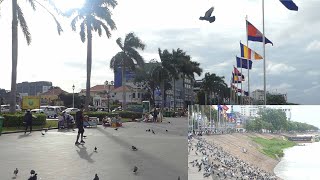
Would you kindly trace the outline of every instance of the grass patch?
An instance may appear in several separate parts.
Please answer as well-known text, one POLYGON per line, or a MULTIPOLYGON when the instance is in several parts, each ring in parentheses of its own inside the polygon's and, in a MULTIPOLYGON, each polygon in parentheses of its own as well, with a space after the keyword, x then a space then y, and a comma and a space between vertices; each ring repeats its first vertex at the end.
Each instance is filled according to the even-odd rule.
POLYGON ((296 144, 296 143, 291 141, 274 138, 270 139, 266 139, 259 137, 251 137, 252 140, 262 146, 262 152, 268 156, 275 159, 278 158, 275 156, 282 157, 284 156, 283 149, 295 146, 296 144))
MULTIPOLYGON (((49 120, 51 121, 46 121, 46 124, 43 126, 32 126, 33 131, 34 130, 37 130, 50 127, 58 127, 58 121, 57 121, 49 120)), ((3 127, 3 132, 7 132, 16 131, 25 130, 25 127, 23 126, 19 126, 21 127, 3 127)))

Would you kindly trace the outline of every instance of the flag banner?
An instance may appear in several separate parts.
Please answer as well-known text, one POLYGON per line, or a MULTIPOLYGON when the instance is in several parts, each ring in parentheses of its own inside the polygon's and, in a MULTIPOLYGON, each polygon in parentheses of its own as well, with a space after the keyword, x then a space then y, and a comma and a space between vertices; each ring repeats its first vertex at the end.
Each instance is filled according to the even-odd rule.
POLYGON ((243 90, 239 89, 236 91, 242 93, 242 91, 243 90))
POLYGON ((238 76, 237 78, 239 79, 235 81, 245 81, 245 77, 235 66, 234 68, 233 77, 238 76))
POLYGON ((222 108, 226 111, 229 109, 226 105, 223 105, 222 108))
POLYGON ((262 56, 257 53, 245 45, 240 42, 240 45, 241 57, 248 59, 252 59, 254 58, 255 60, 259 60, 263 59, 262 56))
MULTIPOLYGON (((263 34, 254 26, 248 21, 246 21, 247 25, 248 39, 250 41, 264 42, 263 41, 263 34)), ((268 44, 269 43, 273 45, 273 44, 270 40, 265 37, 265 44, 268 44)))
POLYGON ((251 60, 242 58, 236 57, 237 65, 238 68, 241 67, 245 69, 252 69, 252 62, 251 60))
POLYGON ((233 80, 234 81, 239 81, 241 84, 241 81, 244 81, 244 75, 240 76, 238 76, 234 74, 232 74, 233 80))
POLYGON ((280 1, 287 9, 295 11, 298 11, 298 6, 291 0, 280 0, 280 1))

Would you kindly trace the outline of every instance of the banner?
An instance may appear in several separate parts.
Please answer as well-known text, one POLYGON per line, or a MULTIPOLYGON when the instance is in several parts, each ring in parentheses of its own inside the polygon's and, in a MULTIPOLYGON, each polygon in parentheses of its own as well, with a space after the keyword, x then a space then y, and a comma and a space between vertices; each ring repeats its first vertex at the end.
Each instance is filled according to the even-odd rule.
POLYGON ((29 110, 36 109, 40 109, 40 96, 23 96, 22 99, 22 109, 24 110, 31 109, 29 110))

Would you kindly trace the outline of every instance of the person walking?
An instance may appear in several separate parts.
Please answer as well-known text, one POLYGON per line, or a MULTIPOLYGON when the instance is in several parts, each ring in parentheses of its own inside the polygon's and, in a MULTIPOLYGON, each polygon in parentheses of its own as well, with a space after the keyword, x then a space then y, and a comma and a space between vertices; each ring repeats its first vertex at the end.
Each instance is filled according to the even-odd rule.
POLYGON ((32 115, 29 109, 28 109, 24 117, 25 129, 25 135, 29 126, 30 128, 30 134, 32 131, 32 115))
POLYGON ((156 108, 154 108, 153 119, 154 122, 157 122, 157 119, 158 113, 156 108))
POLYGON ((84 126, 83 128, 84 114, 83 116, 84 106, 82 105, 81 104, 80 111, 76 112, 76 125, 78 129, 78 133, 77 138, 75 144, 76 145, 80 145, 80 143, 86 143, 83 140, 84 126), (79 137, 81 134, 81 140, 79 144, 79 137))

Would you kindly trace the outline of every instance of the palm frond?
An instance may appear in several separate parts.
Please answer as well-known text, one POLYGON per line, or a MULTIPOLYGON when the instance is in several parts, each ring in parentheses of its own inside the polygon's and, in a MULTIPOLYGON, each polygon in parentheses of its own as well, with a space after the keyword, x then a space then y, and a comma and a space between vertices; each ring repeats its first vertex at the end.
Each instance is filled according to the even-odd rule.
POLYGON ((121 49, 123 50, 123 47, 122 40, 119 36, 119 38, 117 38, 116 42, 121 49))
POLYGON ((143 57, 139 54, 140 53, 135 50, 136 49, 130 48, 129 50, 128 48, 126 52, 129 57, 131 57, 139 67, 144 67, 145 62, 144 61, 143 57))
POLYGON ((124 45, 124 49, 131 48, 129 47, 134 48, 144 50, 145 46, 145 45, 138 36, 136 36, 133 32, 126 34, 124 45))
POLYGON ((31 35, 29 31, 29 29, 25 20, 24 15, 19 5, 17 5, 17 16, 20 26, 22 29, 24 35, 27 41, 27 44, 30 45, 31 43, 31 35))
POLYGON ((51 12, 43 5, 37 1, 35 0, 31 0, 37 3, 47 11, 53 18, 56 23, 57 27, 58 34, 60 35, 63 30, 61 25, 58 21, 54 14, 51 12))
POLYGON ((94 11, 94 15, 99 18, 105 21, 110 28, 111 30, 115 30, 116 29, 116 25, 114 21, 113 21, 111 16, 112 14, 107 7, 96 7, 94 11))
MULTIPOLYGON (((112 37, 111 36, 111 34, 108 28, 101 20, 95 19, 94 21, 99 27, 101 31, 101 28, 102 26, 105 31, 108 38, 112 37)), ((100 36, 102 35, 100 34, 99 34, 100 36)))
POLYGON ((81 19, 80 15, 78 15, 74 17, 71 22, 71 27, 73 31, 76 31, 76 23, 81 19))
POLYGON ((60 15, 63 15, 63 12, 59 9, 57 7, 54 1, 55 0, 44 0, 47 1, 50 6, 54 8, 53 9, 60 15))
POLYGON ((100 4, 105 7, 110 6, 113 8, 115 8, 116 4, 117 6, 118 4, 116 0, 93 0, 95 1, 99 2, 97 3, 100 4))
POLYGON ((36 6, 34 2, 34 0, 27 0, 30 4, 33 10, 36 11, 36 6))
POLYGON ((78 13, 79 14, 80 9, 78 8, 73 8, 66 11, 67 12, 61 13, 61 14, 66 17, 70 17, 75 14, 78 13))
POLYGON ((122 50, 121 52, 118 52, 115 56, 114 55, 110 61, 110 68, 114 70, 115 72, 119 66, 121 66, 124 59, 125 54, 124 53, 122 50))
POLYGON ((85 25, 86 21, 85 19, 80 25, 80 33, 81 41, 84 43, 86 39, 86 32, 85 34, 86 28, 86 23, 85 25))
POLYGON ((102 34, 101 24, 97 21, 93 21, 93 29, 96 31, 98 31, 98 35, 101 36, 102 34))

